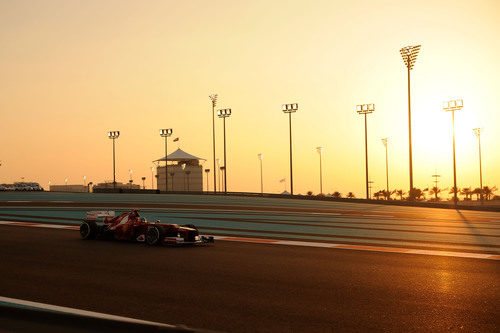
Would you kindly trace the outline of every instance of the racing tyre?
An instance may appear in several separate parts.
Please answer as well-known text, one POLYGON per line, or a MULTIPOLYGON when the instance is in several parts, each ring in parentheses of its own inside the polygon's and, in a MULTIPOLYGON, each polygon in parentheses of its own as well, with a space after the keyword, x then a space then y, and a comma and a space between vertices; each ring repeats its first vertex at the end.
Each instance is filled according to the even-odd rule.
POLYGON ((146 243, 149 245, 157 245, 161 244, 162 240, 164 237, 164 231, 162 227, 160 226, 152 226, 147 230, 146 235, 146 243))
POLYGON ((82 239, 85 240, 95 239, 97 235, 98 231, 98 227, 96 223, 93 221, 84 221, 80 226, 80 234, 82 239))
POLYGON ((198 229, 195 225, 191 224, 187 224, 182 226, 193 229, 197 231, 198 231, 198 229))

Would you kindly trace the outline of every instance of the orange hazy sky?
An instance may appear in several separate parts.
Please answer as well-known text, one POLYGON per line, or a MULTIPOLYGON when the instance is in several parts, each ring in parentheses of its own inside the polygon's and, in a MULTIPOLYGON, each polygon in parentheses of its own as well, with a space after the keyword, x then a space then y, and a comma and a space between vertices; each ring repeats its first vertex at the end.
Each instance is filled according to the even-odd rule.
MULTIPOLYGON (((121 130, 117 144, 117 176, 119 181, 128 181, 130 168, 137 184, 143 175, 151 187, 151 161, 163 156, 164 144, 158 133, 159 128, 173 128, 175 137, 180 137, 180 147, 190 153, 207 159, 204 167, 212 168, 212 132, 209 93, 219 93, 219 108, 232 107, 233 115, 227 120, 228 156, 228 188, 233 191, 260 191, 258 152, 264 155, 264 188, 266 192, 283 191, 282 177, 289 180, 288 119, 280 110, 283 103, 299 103, 299 111, 293 115, 295 193, 319 192, 319 159, 315 147, 323 146, 324 193, 353 191, 357 196, 364 196, 364 122, 355 111, 356 104, 375 103, 377 109, 368 119, 370 177, 376 190, 385 188, 385 152, 380 138, 389 137, 390 188, 408 189, 408 136, 406 71, 398 51, 405 45, 423 44, 412 75, 412 101, 414 181, 416 187, 424 188, 432 185, 431 174, 440 173, 442 187, 452 186, 452 157, 451 114, 441 111, 442 101, 459 98, 464 99, 464 109, 456 114, 458 187, 479 186, 477 141, 471 129, 482 126, 483 185, 500 185, 500 157, 497 146, 500 141, 500 19, 500 0, 406 1, 402 0, 298 1, 103 1, 0 1, 0 161, 0 183, 24 180, 38 181, 44 188, 49 183, 83 184, 83 176, 94 183, 112 179, 112 145, 106 134, 108 130, 121 130)), ((222 159, 222 120, 216 118, 217 154, 222 159)))

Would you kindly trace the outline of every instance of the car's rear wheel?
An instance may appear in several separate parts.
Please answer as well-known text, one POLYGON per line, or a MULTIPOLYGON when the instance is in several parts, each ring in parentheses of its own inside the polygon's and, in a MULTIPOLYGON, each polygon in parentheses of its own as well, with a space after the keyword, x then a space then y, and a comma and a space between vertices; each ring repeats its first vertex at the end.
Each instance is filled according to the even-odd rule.
POLYGON ((147 230, 146 235, 146 243, 149 245, 156 245, 161 244, 161 242, 164 236, 164 231, 162 227, 160 226, 152 226, 147 230))
POLYGON ((93 221, 84 221, 80 226, 80 234, 82 239, 86 240, 95 239, 95 236, 96 238, 98 232, 98 228, 97 224, 93 221))

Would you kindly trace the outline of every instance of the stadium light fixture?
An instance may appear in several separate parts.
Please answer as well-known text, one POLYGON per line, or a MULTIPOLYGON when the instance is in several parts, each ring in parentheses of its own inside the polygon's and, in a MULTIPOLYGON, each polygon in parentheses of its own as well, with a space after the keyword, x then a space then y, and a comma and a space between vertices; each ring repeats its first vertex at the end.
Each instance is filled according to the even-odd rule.
POLYGON ((389 200, 391 194, 389 190, 389 185, 388 166, 388 138, 382 138, 381 140, 385 148, 386 156, 386 191, 387 191, 386 195, 386 199, 389 200))
POLYGON ((368 168, 368 155, 367 134, 367 115, 373 113, 375 110, 375 104, 371 103, 369 104, 365 104, 357 105, 356 108, 356 112, 359 114, 364 115, 365 129, 365 162, 366 184, 366 199, 370 199, 369 187, 368 168))
POLYGON ((230 108, 226 109, 222 109, 218 110, 218 117, 222 119, 223 119, 224 147, 224 191, 226 195, 227 193, 227 170, 226 149, 226 124, 225 120, 232 114, 232 110, 230 108))
POLYGON ((457 191, 458 193, 456 178, 456 168, 455 145, 455 134, 454 115, 455 111, 460 111, 463 107, 463 101, 464 100, 460 99, 458 100, 454 100, 448 101, 443 103, 443 110, 449 112, 451 112, 452 116, 453 139, 453 163, 454 185, 454 204, 456 205, 458 204, 458 200, 457 191))
POLYGON ((113 140, 113 189, 116 189, 116 180, 115 155, 115 141, 120 135, 120 131, 109 131, 108 134, 108 138, 113 140))
POLYGON ((320 192, 321 196, 323 194, 322 187, 322 152, 324 148, 325 147, 317 147, 316 149, 319 155, 319 166, 320 184, 320 192))
POLYGON ((421 45, 417 45, 413 46, 407 46, 400 49, 400 53, 403 59, 404 64, 407 68, 408 88, 408 117, 409 139, 409 177, 410 183, 409 200, 412 201, 414 200, 413 174, 412 151, 411 113, 410 75, 410 71, 414 68, 416 60, 421 48, 421 45))
POLYGON ((216 94, 211 94, 209 97, 211 101, 212 106, 213 134, 213 156, 214 176, 214 193, 218 192, 217 191, 217 187, 216 172, 215 173, 216 167, 216 150, 215 129, 215 108, 217 101, 218 95, 216 94))
POLYGON ((291 195, 293 195, 293 169, 292 148, 292 133, 291 118, 291 114, 296 112, 297 110, 298 112, 298 103, 293 103, 291 104, 283 104, 282 106, 282 110, 283 112, 288 114, 289 116, 289 131, 290 151, 290 173, 291 195))
POLYGON ((483 195, 482 176, 482 167, 481 148, 481 128, 474 128, 473 130, 475 135, 478 139, 479 153, 479 161, 480 181, 480 198, 482 204, 483 202, 483 195))
POLYGON ((258 153, 257 156, 259 160, 260 164, 260 176, 261 190, 261 194, 263 194, 263 164, 262 166, 263 155, 262 153, 258 153))
POLYGON ((167 172, 168 164, 168 149, 167 151, 168 145, 168 137, 172 136, 173 130, 170 128, 167 129, 160 129, 160 136, 165 138, 165 192, 168 192, 168 170, 167 172))

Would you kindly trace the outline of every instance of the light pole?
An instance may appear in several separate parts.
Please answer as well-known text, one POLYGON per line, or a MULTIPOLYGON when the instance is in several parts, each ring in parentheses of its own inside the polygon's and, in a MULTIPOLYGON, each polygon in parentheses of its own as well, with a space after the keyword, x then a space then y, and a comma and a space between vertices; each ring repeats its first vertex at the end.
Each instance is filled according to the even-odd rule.
POLYGON ((141 178, 143 182, 143 189, 145 189, 145 183, 146 177, 143 177, 141 178))
POLYGON ((216 171, 216 160, 215 155, 216 157, 215 142, 215 108, 217 101, 218 94, 213 94, 209 96, 209 97, 211 101, 212 105, 213 135, 213 150, 214 170, 214 193, 218 192, 217 191, 216 184, 217 182, 215 169, 216 171))
POLYGON ((172 171, 170 172, 169 173, 171 177, 171 186, 173 192, 174 190, 174 178, 175 172, 172 171))
POLYGON ((224 109, 218 110, 218 117, 223 119, 223 123, 224 143, 224 191, 227 195, 227 172, 226 151, 226 129, 225 120, 230 116, 232 112, 230 108, 228 109, 224 109))
POLYGON ((414 200, 413 179, 412 150, 411 122, 411 109, 410 86, 410 72, 413 68, 415 64, 417 56, 420 50, 421 45, 417 45, 415 46, 407 46, 400 49, 400 52, 406 67, 407 67, 408 87, 408 110, 409 144, 409 173, 410 183, 409 200, 412 201, 414 200))
POLYGON ((283 104, 282 106, 282 110, 283 112, 288 114, 289 116, 289 131, 290 151, 290 173, 291 195, 293 195, 293 175, 292 144, 292 134, 291 117, 292 113, 295 113, 298 109, 298 105, 297 103, 293 103, 291 104, 283 104))
POLYGON ((387 194, 386 199, 389 200, 390 198, 389 186, 388 167, 388 138, 381 138, 382 142, 385 148, 386 154, 386 188, 387 194))
POLYGON ((457 205, 458 201, 457 193, 458 189, 457 190, 456 175, 456 169, 455 146, 455 135, 454 116, 454 112, 457 111, 461 110, 463 107, 463 100, 451 100, 453 101, 444 102, 443 107, 444 111, 449 111, 452 113, 452 117, 453 139, 453 162, 454 184, 454 204, 457 205))
POLYGON ((260 164, 260 176, 261 190, 261 194, 263 194, 263 164, 262 166, 263 155, 264 154, 260 153, 258 154, 257 154, 260 164))
POLYGON ((133 174, 132 169, 129 169, 130 178, 129 181, 129 186, 131 189, 133 181, 132 174, 132 172, 133 174))
POLYGON ((114 190, 116 187, 116 181, 115 162, 115 140, 120 136, 120 132, 118 131, 109 131, 108 134, 108 138, 113 140, 113 188, 114 190))
POLYGON ((184 189, 183 189, 185 192, 186 188, 186 175, 185 171, 186 165, 185 163, 181 165, 181 167, 184 172, 184 189))
POLYGON ((152 186, 151 188, 154 189, 154 167, 151 167, 151 172, 152 176, 151 180, 152 186))
POLYGON ((68 178, 65 178, 65 185, 67 188, 68 183, 67 185, 68 181, 68 178))
POLYGON ((171 128, 167 129, 160 129, 160 136, 165 138, 165 192, 169 191, 168 190, 168 171, 167 173, 168 157, 167 147, 168 137, 170 137, 171 136, 173 132, 171 128))
POLYGON ((83 176, 84 186, 86 186, 86 176, 83 176))
POLYGON ((222 187, 225 187, 225 172, 226 174, 225 166, 220 166, 220 169, 221 171, 224 176, 224 178, 221 178, 221 184, 220 188, 222 189, 222 187))
POLYGON ((206 169, 203 171, 205 171, 207 178, 207 193, 209 190, 209 175, 210 169, 206 169))
POLYGON ((317 147, 316 149, 319 154, 319 162, 320 180, 320 195, 324 194, 323 193, 322 188, 322 150, 325 148, 321 147, 317 147))
POLYGON ((479 161, 480 181, 480 198, 482 204, 483 202, 483 195, 482 176, 482 167, 481 148, 481 128, 475 128, 473 129, 474 133, 478 139, 479 153, 479 161))
POLYGON ((370 199, 369 189, 368 170, 368 156, 367 135, 367 114, 374 112, 375 108, 375 104, 364 104, 360 105, 357 105, 356 108, 357 113, 360 114, 364 115, 365 129, 365 155, 366 187, 366 195, 367 199, 370 199))
MULTIPOLYGON (((218 157, 216 160, 218 173, 219 185, 219 190, 221 187, 221 182, 220 167, 220 160, 218 157)), ((214 172, 215 174, 215 171, 214 172)))

